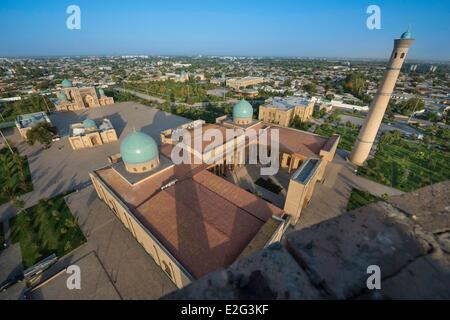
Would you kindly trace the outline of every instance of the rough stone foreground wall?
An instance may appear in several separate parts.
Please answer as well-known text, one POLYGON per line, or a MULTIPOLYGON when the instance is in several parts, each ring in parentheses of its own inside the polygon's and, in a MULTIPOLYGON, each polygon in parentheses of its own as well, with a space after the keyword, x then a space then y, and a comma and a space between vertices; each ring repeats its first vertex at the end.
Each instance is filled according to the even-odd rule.
POLYGON ((182 289, 169 294, 161 299, 450 299, 450 199, 449 192, 450 182, 446 181, 404 195, 392 197, 386 202, 374 203, 305 229, 288 234, 283 244, 277 243, 248 257, 236 262, 228 268, 212 273, 182 289), (381 270, 381 290, 368 290, 366 284, 368 276, 366 268, 370 265, 378 265, 381 270))

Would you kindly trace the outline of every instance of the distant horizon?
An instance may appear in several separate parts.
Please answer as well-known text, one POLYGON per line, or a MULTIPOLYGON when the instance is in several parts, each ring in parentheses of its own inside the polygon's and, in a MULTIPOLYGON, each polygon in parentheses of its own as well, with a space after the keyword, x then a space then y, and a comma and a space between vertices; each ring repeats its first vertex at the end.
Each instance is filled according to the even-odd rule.
POLYGON ((367 9, 372 3, 364 0, 318 1, 280 0, 276 1, 200 0, 183 1, 179 0, 164 1, 160 0, 149 1, 137 0, 130 2, 119 0, 113 2, 78 0, 74 3, 64 0, 58 1, 2 0, 0 15, 0 27, 2 31, 2 45, 0 49, 0 56, 12 58, 31 57, 97 56, 145 55, 154 56, 215 56, 300 58, 370 60, 387 60, 391 52, 394 40, 410 27, 413 36, 416 40, 407 57, 409 61, 450 62, 450 42, 444 40, 450 38, 450 7, 448 2, 435 0, 424 1, 412 0, 407 2, 380 0, 376 3, 381 11, 381 29, 369 30, 366 23, 369 16, 367 9), (72 3, 80 7, 80 30, 68 30, 66 23, 70 15, 65 11, 72 3))
MULTIPOLYGON (((352 57, 312 56, 276 56, 254 55, 206 54, 158 54, 136 53, 125 53, 119 54, 85 54, 63 55, 39 55, 17 56, 0 56, 0 59, 37 59, 72 58, 113 58, 130 56, 128 57, 135 57, 146 56, 150 58, 188 58, 192 59, 199 58, 220 58, 257 59, 280 59, 317 60, 324 60, 329 62, 333 60, 342 61, 362 61, 383 62, 389 60, 389 55, 384 58, 374 58, 352 57)), ((450 64, 450 59, 446 60, 422 59, 406 59, 406 63, 429 63, 450 64)))

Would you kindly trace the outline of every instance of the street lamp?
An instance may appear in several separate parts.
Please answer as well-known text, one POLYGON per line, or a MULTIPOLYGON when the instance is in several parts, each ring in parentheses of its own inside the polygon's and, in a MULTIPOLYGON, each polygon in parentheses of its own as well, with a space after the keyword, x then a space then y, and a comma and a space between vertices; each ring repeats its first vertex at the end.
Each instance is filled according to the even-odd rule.
POLYGON ((417 96, 416 98, 416 102, 413 110, 407 122, 409 124, 411 120, 414 115, 414 113, 417 107, 419 102, 419 98, 417 96))

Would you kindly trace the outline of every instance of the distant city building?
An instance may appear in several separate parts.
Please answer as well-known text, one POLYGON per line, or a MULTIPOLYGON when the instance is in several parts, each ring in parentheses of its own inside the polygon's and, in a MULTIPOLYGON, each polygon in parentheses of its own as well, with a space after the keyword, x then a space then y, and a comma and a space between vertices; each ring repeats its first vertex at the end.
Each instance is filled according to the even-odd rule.
POLYGON ((161 132, 161 147, 150 136, 141 132, 132 132, 122 141, 119 157, 114 157, 113 163, 94 171, 90 175, 99 198, 107 204, 133 236, 173 282, 180 288, 205 275, 229 265, 238 259, 280 240, 288 226, 298 221, 301 211, 310 201, 317 181, 322 180, 326 166, 334 157, 339 139, 337 135, 327 138, 293 129, 270 125, 252 118, 253 109, 247 101, 243 100, 234 106, 232 120, 225 116, 218 118, 215 124, 206 124, 201 120, 161 132), (280 145, 279 161, 283 170, 292 173, 283 210, 224 178, 228 172, 234 172, 243 166, 251 146, 244 132, 250 129, 271 135, 274 129, 279 131, 280 145), (184 142, 183 150, 191 160, 195 158, 202 160, 197 164, 174 164, 171 160, 172 150, 178 142, 177 134, 183 128, 190 134, 190 142, 184 142), (226 137, 226 129, 239 129, 239 134, 229 137, 225 141, 205 142, 202 135, 202 131, 210 129, 220 130, 226 137), (195 147, 199 144, 204 147, 200 150, 195 147))
POLYGON ((337 100, 332 100, 330 103, 331 107, 333 108, 344 109, 354 111, 368 112, 369 108, 368 106, 362 106, 344 103, 344 102, 337 100))
POLYGON ((19 96, 15 96, 17 97, 10 97, 4 98, 0 98, 0 103, 11 102, 20 101, 22 98, 19 96))
POLYGON ((225 82, 225 79, 221 78, 212 78, 214 79, 210 79, 210 83, 212 84, 221 85, 225 82))
POLYGON ((189 73, 183 71, 179 74, 173 73, 166 73, 165 75, 161 76, 155 78, 155 80, 160 81, 173 80, 171 81, 178 82, 185 82, 189 80, 189 73))
POLYGON ((16 126, 22 138, 27 139, 27 132, 35 126, 40 123, 45 122, 50 124, 51 125, 52 124, 50 119, 46 114, 45 112, 35 112, 37 113, 33 113, 21 115, 16 117, 16 126))
POLYGON ((258 96, 259 92, 258 90, 254 89, 240 89, 235 91, 235 95, 239 97, 248 98, 254 98, 258 96))
POLYGON ((189 63, 173 63, 173 67, 178 68, 187 68, 191 66, 191 64, 189 63))
POLYGON ((192 76, 193 79, 197 80, 202 81, 206 80, 206 78, 204 74, 202 73, 193 73, 192 76))
POLYGON ((74 87, 71 81, 66 79, 62 81, 63 89, 59 93, 57 99, 53 100, 56 110, 61 111, 69 111, 82 110, 88 108, 98 107, 103 106, 114 104, 114 99, 111 97, 107 97, 102 89, 98 89, 98 94, 94 87, 84 87, 82 88, 74 87))
POLYGON ((314 102, 297 97, 292 96, 290 97, 275 97, 267 99, 264 104, 259 107, 259 114, 258 119, 267 122, 278 124, 287 127, 296 116, 303 122, 305 122, 311 119, 314 109, 314 102))
POLYGON ((256 77, 246 76, 248 77, 240 78, 236 78, 228 79, 226 80, 226 84, 227 86, 236 90, 250 86, 259 84, 265 82, 265 79, 262 77, 256 77))
POLYGON ((69 141, 71 146, 73 150, 77 150, 81 149, 88 148, 116 141, 118 140, 116 132, 109 119, 103 119, 101 124, 98 127, 94 120, 88 118, 81 123, 76 123, 71 125, 70 130, 69 141))

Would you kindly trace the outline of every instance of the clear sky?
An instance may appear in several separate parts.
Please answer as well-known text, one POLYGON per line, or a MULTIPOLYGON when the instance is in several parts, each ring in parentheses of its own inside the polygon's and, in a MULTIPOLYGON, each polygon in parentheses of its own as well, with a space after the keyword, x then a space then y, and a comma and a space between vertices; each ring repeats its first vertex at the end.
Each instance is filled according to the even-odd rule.
POLYGON ((93 0, 41 0, 0 0, 0 56, 21 56, 127 54, 195 55, 298 56, 366 58, 387 58, 392 47, 392 39, 397 37, 410 26, 416 42, 408 55, 410 59, 425 59, 450 60, 450 0, 373 0, 369 1, 357 0, 276 0, 271 1, 259 0, 93 0), (81 8, 81 30, 70 30, 66 28, 66 8, 73 3, 81 8), (369 30, 366 26, 367 15, 366 10, 371 3, 381 7, 381 30, 369 30))

